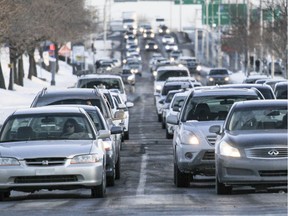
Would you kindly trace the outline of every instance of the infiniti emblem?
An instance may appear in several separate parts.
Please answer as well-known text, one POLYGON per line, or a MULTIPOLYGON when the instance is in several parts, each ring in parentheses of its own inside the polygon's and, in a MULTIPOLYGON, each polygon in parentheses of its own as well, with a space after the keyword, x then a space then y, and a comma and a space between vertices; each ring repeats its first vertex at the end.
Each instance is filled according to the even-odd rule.
POLYGON ((49 165, 49 161, 47 160, 43 160, 42 163, 42 165, 49 165))
POLYGON ((280 152, 274 149, 269 151, 268 150, 268 154, 271 156, 277 156, 279 153, 280 152))

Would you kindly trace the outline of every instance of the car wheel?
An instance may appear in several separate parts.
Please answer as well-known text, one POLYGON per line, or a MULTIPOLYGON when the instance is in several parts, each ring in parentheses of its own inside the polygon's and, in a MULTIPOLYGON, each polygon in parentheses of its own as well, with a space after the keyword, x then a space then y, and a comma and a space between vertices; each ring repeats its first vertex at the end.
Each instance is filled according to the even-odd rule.
POLYGON ((115 166, 115 171, 116 171, 115 175, 115 179, 120 179, 120 156, 119 154, 117 162, 115 166))
POLYGON ((190 174, 187 174, 180 171, 176 163, 175 166, 174 170, 175 174, 174 174, 176 178, 175 181, 176 179, 176 186, 179 187, 189 187, 190 185, 190 174))
POLYGON ((105 196, 106 190, 106 173, 107 172, 103 171, 102 179, 102 183, 99 185, 92 188, 91 189, 91 197, 94 198, 103 198, 105 196))
POLYGON ((124 134, 124 140, 129 140, 129 131, 125 131, 124 134))
POLYGON ((173 134, 169 134, 167 128, 166 130, 166 138, 168 139, 172 139, 173 138, 173 134))
POLYGON ((162 129, 165 129, 166 128, 166 124, 164 123, 166 122, 164 118, 162 118, 162 129))
POLYGON ((158 122, 161 122, 162 118, 162 115, 160 114, 158 114, 158 122))
POLYGON ((115 168, 113 168, 113 175, 112 176, 108 176, 106 175, 107 186, 114 186, 115 182, 116 174, 115 168))
POLYGON ((2 201, 10 197, 10 191, 1 191, 0 194, 0 201, 2 201))
POLYGON ((224 186, 226 185, 220 182, 219 181, 218 177, 216 175, 216 182, 215 186, 216 192, 218 195, 228 195, 232 193, 232 186, 224 186))

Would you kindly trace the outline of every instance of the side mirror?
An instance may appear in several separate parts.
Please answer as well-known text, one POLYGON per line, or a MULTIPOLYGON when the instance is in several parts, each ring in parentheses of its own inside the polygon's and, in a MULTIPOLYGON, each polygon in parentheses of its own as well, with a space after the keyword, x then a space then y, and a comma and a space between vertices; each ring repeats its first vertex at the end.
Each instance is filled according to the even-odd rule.
POLYGON ((130 108, 134 106, 134 103, 132 102, 127 101, 126 104, 127 108, 130 108))
POLYGON ((118 109, 122 109, 120 110, 125 109, 127 108, 125 104, 118 104, 118 109))
POLYGON ((219 125, 214 125, 210 127, 209 130, 210 133, 215 133, 219 135, 221 131, 221 126, 219 125))
POLYGON ((158 101, 159 103, 163 105, 165 100, 163 99, 162 99, 158 101))
POLYGON ((168 115, 166 121, 167 123, 175 125, 178 125, 179 122, 177 116, 173 115, 168 115))
POLYGON ((120 126, 112 126, 110 130, 111 132, 111 134, 122 134, 122 127, 120 126))
POLYGON ((122 120, 126 118, 125 112, 123 110, 119 110, 117 111, 116 111, 114 115, 114 119, 112 120, 122 120))

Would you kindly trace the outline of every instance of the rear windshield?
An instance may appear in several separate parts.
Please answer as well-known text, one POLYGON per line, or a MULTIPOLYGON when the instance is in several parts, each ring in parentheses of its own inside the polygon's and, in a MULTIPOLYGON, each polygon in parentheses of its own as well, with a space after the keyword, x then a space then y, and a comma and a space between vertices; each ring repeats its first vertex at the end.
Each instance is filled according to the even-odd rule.
POLYGON ((109 79, 108 77, 108 79, 86 80, 79 80, 78 87, 83 88, 94 88, 95 86, 100 88, 111 89, 116 89, 120 90, 121 93, 124 93, 124 90, 119 79, 109 79))
POLYGON ((158 81, 165 81, 170 77, 182 77, 189 76, 188 71, 182 70, 161 70, 157 72, 157 76, 156 79, 158 81))

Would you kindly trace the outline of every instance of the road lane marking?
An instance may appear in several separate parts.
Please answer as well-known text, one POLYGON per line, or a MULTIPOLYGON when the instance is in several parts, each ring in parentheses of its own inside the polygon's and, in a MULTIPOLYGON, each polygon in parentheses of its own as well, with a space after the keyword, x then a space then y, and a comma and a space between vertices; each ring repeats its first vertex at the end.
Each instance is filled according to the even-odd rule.
POLYGON ((148 156, 147 154, 143 154, 141 158, 141 168, 139 177, 139 182, 136 193, 136 196, 144 195, 144 190, 146 182, 147 174, 146 176, 146 171, 148 156))

